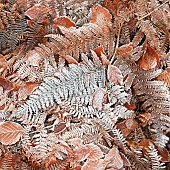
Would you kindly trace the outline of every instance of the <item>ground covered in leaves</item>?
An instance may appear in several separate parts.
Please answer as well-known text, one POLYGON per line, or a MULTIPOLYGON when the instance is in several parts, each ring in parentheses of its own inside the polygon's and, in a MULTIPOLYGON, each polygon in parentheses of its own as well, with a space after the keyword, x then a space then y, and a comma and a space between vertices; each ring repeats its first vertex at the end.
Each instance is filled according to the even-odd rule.
POLYGON ((170 133, 170 0, 164 0, 47 0, 0 0, 0 170, 108 170, 170 170, 170 143, 169 139, 170 133))

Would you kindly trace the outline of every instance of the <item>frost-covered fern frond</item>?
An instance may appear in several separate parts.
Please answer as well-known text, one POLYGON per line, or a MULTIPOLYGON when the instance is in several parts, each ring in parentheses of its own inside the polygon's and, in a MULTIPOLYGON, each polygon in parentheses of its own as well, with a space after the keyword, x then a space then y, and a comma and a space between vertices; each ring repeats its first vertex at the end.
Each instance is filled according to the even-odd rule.
POLYGON ((99 88, 106 89, 106 94, 108 90, 108 93, 111 103, 115 106, 113 110, 111 109, 109 114, 115 116, 122 118, 127 118, 134 117, 133 111, 129 111, 124 107, 122 105, 127 102, 127 93, 124 91, 123 86, 117 85, 113 85, 115 84, 108 81, 107 76, 106 68, 101 63, 97 55, 93 52, 91 56, 93 60, 89 60, 85 54, 82 54, 83 63, 77 64, 79 65, 74 64, 70 64, 66 67, 59 68, 57 72, 55 72, 53 77, 48 77, 44 78, 44 81, 33 94, 31 94, 29 98, 24 105, 19 108, 17 112, 13 113, 12 117, 18 117, 21 121, 25 119, 26 116, 29 121, 32 113, 38 115, 40 111, 43 111, 50 107, 54 105, 54 102, 62 106, 63 102, 66 101, 70 104, 73 115, 79 117, 83 116, 92 117, 101 117, 106 114, 95 110, 92 106, 92 100, 94 92, 99 88), (108 84, 108 87, 105 85, 108 84))
POLYGON ((158 155, 158 152, 153 144, 149 146, 150 151, 149 152, 149 157, 151 160, 152 165, 152 169, 155 170, 165 169, 164 163, 162 163, 160 162, 161 158, 162 157, 158 155))

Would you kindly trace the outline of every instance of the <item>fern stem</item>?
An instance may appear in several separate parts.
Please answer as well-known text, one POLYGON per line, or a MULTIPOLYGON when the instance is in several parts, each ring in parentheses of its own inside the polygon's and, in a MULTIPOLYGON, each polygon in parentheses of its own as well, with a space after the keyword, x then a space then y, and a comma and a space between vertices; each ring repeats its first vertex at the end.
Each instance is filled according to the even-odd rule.
POLYGON ((120 34, 122 26, 121 24, 119 27, 117 40, 115 50, 110 62, 112 64, 115 56, 117 52, 118 47, 120 38, 120 34))
POLYGON ((157 10, 158 9, 162 7, 162 6, 168 2, 170 1, 168 0, 166 1, 157 7, 152 11, 149 13, 138 19, 138 21, 140 21, 147 17, 157 10))

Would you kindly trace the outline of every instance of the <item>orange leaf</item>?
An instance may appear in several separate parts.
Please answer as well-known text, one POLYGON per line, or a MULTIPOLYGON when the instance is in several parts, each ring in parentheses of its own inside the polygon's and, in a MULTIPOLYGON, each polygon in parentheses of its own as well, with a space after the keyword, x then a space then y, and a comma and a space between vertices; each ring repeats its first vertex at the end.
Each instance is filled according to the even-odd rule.
POLYGON ((0 86, 2 86, 4 91, 7 90, 12 90, 13 88, 13 83, 10 82, 5 79, 1 78, 0 79, 0 86))
POLYGON ((125 103, 124 106, 129 110, 134 110, 136 107, 135 103, 130 103, 132 104, 125 103))
POLYGON ((161 161, 164 162, 168 162, 169 160, 169 153, 167 149, 165 148, 160 148, 162 149, 158 149, 158 152, 161 157, 161 161))
POLYGON ((14 144, 19 141, 19 140, 22 135, 24 130, 22 126, 20 124, 13 122, 7 121, 9 122, 5 122, 0 125, 0 142, 5 145, 10 145, 14 144))
POLYGON ((54 133, 60 133, 66 129, 66 123, 64 122, 60 122, 60 123, 55 125, 54 129, 54 133))
POLYGON ((100 46, 93 49, 93 50, 97 55, 99 58, 101 55, 102 54, 106 55, 106 54, 104 50, 103 46, 100 46))
POLYGON ((104 50, 103 46, 98 46, 100 47, 94 48, 94 52, 96 53, 103 65, 109 65, 110 63, 111 62, 107 59, 106 54, 104 50))
POLYGON ((123 77, 120 70, 115 66, 111 65, 108 65, 108 70, 107 74, 108 80, 116 84, 117 85, 123 85, 123 77))
POLYGON ((26 87, 28 91, 29 95, 30 94, 40 85, 39 83, 31 82, 26 82, 26 87))
POLYGON ((120 169, 123 167, 123 161, 119 153, 118 149, 114 147, 114 148, 111 149, 107 155, 106 155, 104 160, 107 165, 106 169, 107 168, 111 168, 120 169))
POLYGON ((90 151, 90 153, 87 158, 93 160, 97 160, 103 157, 103 153, 100 148, 96 145, 92 143, 90 144, 85 145, 90 151))
POLYGON ((124 45, 118 48, 117 51, 117 55, 122 56, 120 57, 125 57, 132 52, 133 48, 134 47, 130 44, 125 44, 127 45, 124 45))
POLYGON ((145 127, 151 118, 151 113, 147 112, 144 113, 137 116, 137 117, 140 121, 141 123, 138 125, 145 127))
POLYGON ((127 128, 130 130, 133 130, 137 128, 138 126, 138 124, 136 120, 132 118, 125 121, 127 122, 125 123, 127 128))
POLYGON ((152 69, 156 67, 159 61, 159 57, 157 53, 154 48, 153 48, 148 45, 147 44, 146 50, 145 50, 143 55, 137 62, 138 65, 142 68, 144 69, 142 70, 148 70, 152 69))
POLYGON ((149 145, 153 145, 153 144, 152 140, 148 139, 144 139, 140 142, 139 146, 142 150, 145 155, 149 155, 148 154, 150 151, 149 145))
POLYGON ((105 170, 106 165, 105 164, 103 160, 99 160, 93 161, 94 160, 90 160, 88 161, 83 165, 81 170, 105 170))
POLYGON ((66 61, 70 64, 74 64, 78 65, 78 64, 77 60, 72 57, 73 56, 68 55, 64 56, 66 55, 62 56, 65 57, 63 58, 67 60, 66 61))
POLYGON ((58 17, 53 20, 53 28, 57 28, 59 26, 63 26, 67 28, 74 27, 76 26, 74 22, 70 20, 71 19, 65 16, 60 16, 62 17, 58 17))
POLYGON ((26 63, 32 66, 39 66, 41 61, 42 61, 43 58, 42 57, 39 53, 34 50, 29 50, 26 55, 27 61, 26 59, 26 63))
POLYGON ((103 24, 103 22, 107 22, 105 23, 111 22, 112 16, 107 9, 99 5, 94 5, 92 8, 92 16, 90 20, 91 23, 103 24))
POLYGON ((49 13, 50 11, 50 9, 45 6, 37 4, 27 10, 25 13, 26 17, 27 16, 32 20, 37 20, 37 18, 42 18, 41 22, 40 20, 39 23, 40 23, 44 25, 45 25, 49 24, 49 20, 47 16, 45 14, 49 13))

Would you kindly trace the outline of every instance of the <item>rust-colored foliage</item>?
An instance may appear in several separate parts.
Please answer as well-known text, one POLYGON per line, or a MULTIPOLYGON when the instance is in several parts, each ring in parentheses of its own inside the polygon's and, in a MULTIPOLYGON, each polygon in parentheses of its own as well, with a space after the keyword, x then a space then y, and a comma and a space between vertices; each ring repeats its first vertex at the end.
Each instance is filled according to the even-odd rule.
POLYGON ((9 121, 2 123, 0 126, 0 142, 5 145, 11 145, 16 143, 17 142, 18 142, 24 131, 23 127, 21 125, 14 122, 7 122, 9 121))
POLYGON ((170 40, 170 7, 169 0, 38 0, 0 0, 0 170, 101 170, 169 170, 170 144, 169 146, 170 128, 170 40))

